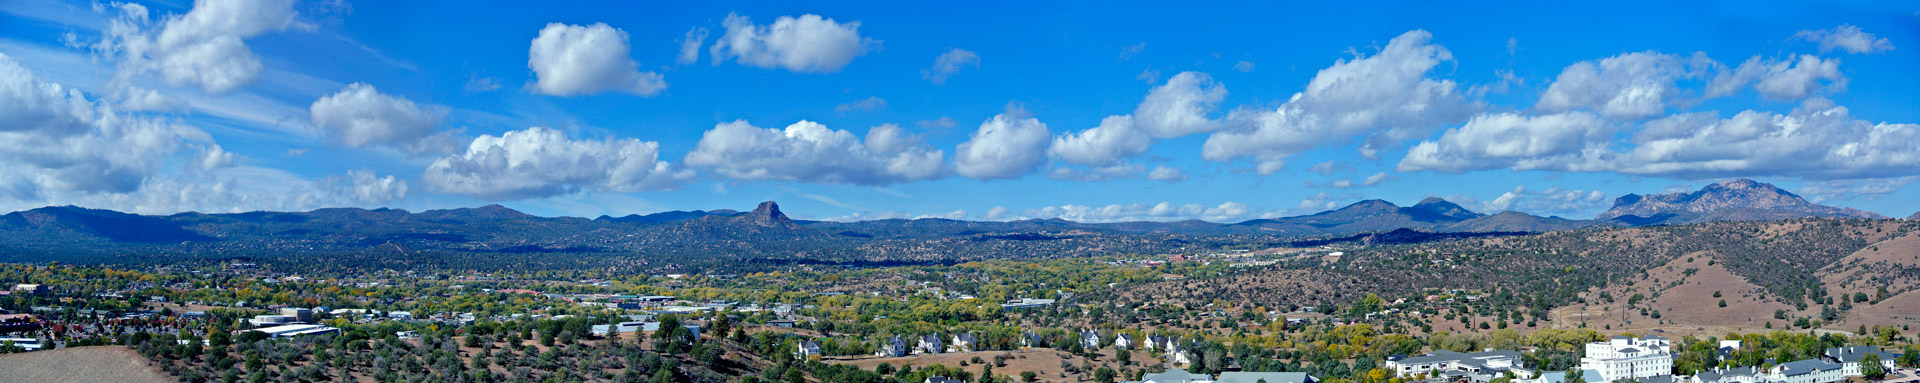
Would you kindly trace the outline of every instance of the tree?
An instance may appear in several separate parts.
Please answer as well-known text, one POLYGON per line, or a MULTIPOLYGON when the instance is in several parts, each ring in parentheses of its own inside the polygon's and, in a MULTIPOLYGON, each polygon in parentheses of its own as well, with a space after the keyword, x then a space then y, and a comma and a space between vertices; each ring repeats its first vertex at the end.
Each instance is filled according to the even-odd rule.
POLYGON ((1116 372, 1110 368, 1104 367, 1100 367, 1094 371, 1095 380, 1101 383, 1114 383, 1116 372))
POLYGON ((1581 383, 1585 382, 1584 377, 1584 371, 1577 367, 1575 367, 1570 369, 1566 372, 1564 381, 1568 383, 1581 383))
POLYGON ((1031 383, 1037 381, 1037 374, 1033 371, 1022 371, 1020 374, 1022 382, 1031 383))
POLYGON ((1874 353, 1866 353, 1859 361, 1862 373, 1867 379, 1874 380, 1879 380, 1885 377, 1887 373, 1878 355, 1874 353))
POLYGON ((1718 307, 1723 307, 1721 308, 1727 307, 1727 302, 1723 299, 1718 301, 1718 307))

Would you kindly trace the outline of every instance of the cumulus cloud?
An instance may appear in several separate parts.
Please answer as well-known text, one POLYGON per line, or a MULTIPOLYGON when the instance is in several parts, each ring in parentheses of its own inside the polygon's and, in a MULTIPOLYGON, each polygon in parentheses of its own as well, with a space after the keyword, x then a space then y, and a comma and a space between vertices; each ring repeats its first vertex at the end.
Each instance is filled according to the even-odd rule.
POLYGON ((932 67, 922 71, 922 77, 936 84, 944 84, 950 76, 969 66, 977 67, 979 63, 979 56, 974 52, 956 48, 950 48, 947 52, 937 57, 932 67))
MULTIPOLYGON (((1303 198, 1301 202, 1293 208, 1287 210, 1285 214, 1308 214, 1331 210, 1340 207, 1345 203, 1360 199, 1361 195, 1356 193, 1349 193, 1335 194, 1323 191, 1316 194, 1303 198)), ((1272 212, 1261 216, 1264 218, 1277 218, 1283 215, 1282 212, 1272 212)))
POLYGON ((964 210, 955 210, 946 213, 922 214, 914 217, 914 219, 936 219, 959 220, 966 218, 969 214, 964 210))
POLYGON ((507 132, 499 136, 483 135, 474 139, 464 152, 439 158, 429 165, 421 179, 432 190, 443 193, 470 195, 490 199, 518 199, 544 197, 587 191, 632 192, 675 188, 695 175, 691 170, 677 169, 669 163, 658 160, 658 143, 633 139, 573 140, 560 131, 542 127, 507 132))
POLYGON ((1338 161, 1326 161, 1311 166, 1308 170, 1311 172, 1323 175, 1330 175, 1336 172, 1350 172, 1356 170, 1351 166, 1338 161))
POLYGON ((880 41, 858 35, 859 22, 838 23, 831 19, 813 14, 806 14, 799 17, 780 16, 771 25, 757 25, 745 16, 730 13, 722 23, 726 31, 709 50, 715 64, 731 59, 745 65, 766 68, 780 68, 795 72, 814 73, 831 73, 840 71, 854 59, 880 47, 880 41))
POLYGON ((1871 179, 1856 179, 1819 181, 1803 183, 1796 193, 1806 197, 1811 201, 1817 203, 1839 200, 1876 200, 1897 191, 1914 182, 1920 180, 1920 176, 1902 176, 1898 177, 1871 179))
POLYGON ((887 106, 887 101, 876 96, 851 102, 840 104, 835 107, 835 112, 844 113, 854 111, 868 112, 882 110, 887 106))
POLYGON ((1041 219, 1062 219, 1079 222, 1112 222, 1200 220, 1216 222, 1224 222, 1242 220, 1257 212, 1245 204, 1234 202, 1226 202, 1216 206, 1207 206, 1199 204, 1176 205, 1169 202, 1161 202, 1157 204, 1136 203, 1132 204, 1116 204, 1098 207, 1072 204, 1029 209, 1023 214, 1027 217, 1041 219))
POLYGON ((1342 60, 1318 72, 1305 89, 1275 109, 1243 109, 1232 112, 1225 118, 1225 128, 1207 138, 1202 154, 1205 159, 1224 162, 1245 159, 1252 161, 1260 174, 1271 174, 1282 169, 1291 156, 1329 144, 1361 139, 1361 153, 1371 158, 1381 149, 1399 142, 1428 135, 1434 127, 1464 119, 1478 107, 1466 101, 1453 81, 1432 79, 1427 76, 1438 63, 1452 60, 1452 54, 1443 47, 1431 43, 1431 34, 1421 29, 1397 36, 1375 55, 1342 60))
POLYGON ((832 184, 881 185, 941 178, 945 176, 944 152, 919 143, 918 138, 891 124, 874 127, 863 140, 846 130, 833 130, 821 124, 804 120, 780 129, 761 129, 742 121, 723 123, 706 132, 693 151, 686 156, 684 163, 689 166, 710 168, 718 174, 741 180, 777 180, 832 184))
POLYGON ((370 170, 364 169, 349 170, 345 175, 328 177, 319 182, 320 188, 341 199, 359 204, 380 204, 405 198, 409 190, 406 182, 391 175, 380 177, 370 170))
POLYGON ((708 29, 700 27, 694 27, 688 31, 680 42, 681 44, 677 59, 677 63, 683 65, 694 63, 698 61, 701 48, 710 33, 708 29))
POLYGON ((378 92, 376 88, 364 83, 353 83, 336 93, 316 100, 310 107, 311 121, 321 134, 343 145, 351 147, 384 146, 397 148, 411 154, 446 154, 454 150, 450 132, 436 135, 433 129, 444 120, 449 108, 435 105, 418 105, 407 99, 378 92))
POLYGON ((1009 218, 1011 211, 1003 206, 996 206, 990 209, 981 217, 986 220, 993 221, 1003 220, 1009 218))
POLYGON ((257 81, 263 66, 244 41, 263 34, 293 29, 311 29, 312 25, 299 21, 291 0, 198 0, 187 13, 167 15, 156 21, 151 18, 147 7, 131 3, 114 3, 111 7, 116 14, 102 31, 103 38, 91 47, 97 53, 119 60, 114 82, 127 84, 148 73, 158 73, 161 79, 174 86, 196 86, 208 93, 222 93, 257 81))
POLYGON ((1607 118, 1626 120, 1665 115, 1668 105, 1683 94, 1676 82, 1683 79, 1700 77, 1704 71, 1717 64, 1700 53, 1687 57, 1648 51, 1628 53, 1593 61, 1583 61, 1566 67, 1536 102, 1535 108, 1549 113, 1580 109, 1592 110, 1607 118))
POLYGON ((45 82, 4 54, 0 54, 0 162, 8 165, 0 169, 0 197, 26 201, 43 201, 75 195, 104 194, 124 194, 137 191, 172 164, 194 171, 211 171, 234 164, 235 156, 221 148, 204 132, 197 128, 158 118, 148 118, 117 112, 112 105, 87 99, 81 92, 55 83, 45 82))
POLYGON ((1708 89, 1708 97, 1728 96, 1750 85, 1760 94, 1766 98, 1784 100, 1798 100, 1807 98, 1822 90, 1823 86, 1836 90, 1844 89, 1848 80, 1838 69, 1839 59, 1824 59, 1811 55, 1801 55, 1797 59, 1790 57, 1785 59, 1771 60, 1755 56, 1731 71, 1723 71, 1714 77, 1708 89))
POLYGON ((1045 124, 1014 107, 1007 112, 995 116, 980 125, 970 138, 958 146, 955 154, 955 170, 963 176, 985 180, 1018 178, 1031 172, 1045 161, 1045 154, 1051 132, 1045 124))
POLYGON ((1406 172, 1428 170, 1453 173, 1500 168, 1511 168, 1515 170, 1581 170, 1604 166, 1589 163, 1609 158, 1607 144, 1613 132, 1612 126, 1595 114, 1577 111, 1538 116, 1531 116, 1510 112, 1476 116, 1461 127, 1448 130, 1438 140, 1422 142, 1411 148, 1395 170, 1406 172))
POLYGON ((1145 154, 1156 140, 1215 130, 1219 125, 1208 116, 1227 95, 1227 90, 1206 74, 1198 72, 1183 72, 1170 79, 1164 84, 1153 88, 1132 114, 1106 117, 1097 127, 1075 133, 1068 133, 1054 139, 1049 149, 1052 154, 1068 163, 1093 166, 1111 166, 1126 159, 1145 154))
POLYGON ((660 73, 639 70, 639 63, 630 57, 629 37, 626 32, 603 23, 586 26, 551 23, 540 30, 539 35, 531 42, 528 65, 537 77, 532 89, 541 94, 564 96, 580 94, 595 94, 606 91, 619 91, 645 96, 657 95, 668 86, 660 73))
POLYGON ((1920 147, 1911 144, 1920 140, 1920 124, 1875 123, 1851 118, 1848 109, 1814 97, 1788 114, 1748 110, 1724 119, 1715 112, 1684 113, 1646 122, 1627 134, 1628 142, 1614 143, 1614 128, 1578 112, 1548 116, 1492 115, 1479 117, 1460 128, 1449 131, 1438 140, 1419 143, 1398 166, 1401 171, 1431 170, 1452 173, 1498 168, 1584 172, 1604 172, 1689 179, 1782 176, 1814 180, 1833 180, 1899 177, 1920 173, 1920 147))
POLYGON ((1858 27, 1848 24, 1844 24, 1830 30, 1802 30, 1795 34, 1793 38, 1814 42, 1818 44, 1822 53, 1836 50, 1842 50, 1855 54, 1877 53, 1889 51, 1895 49, 1890 40, 1864 32, 1858 27))
POLYGON ((1617 170, 1623 173, 1693 179, 1766 176, 1788 176, 1818 180, 1892 177, 1920 174, 1920 144, 1920 124, 1875 123, 1852 118, 1847 108, 1816 98, 1787 114, 1748 110, 1722 120, 1713 112, 1682 114, 1651 123, 1633 137, 1636 146, 1623 155, 1617 170))

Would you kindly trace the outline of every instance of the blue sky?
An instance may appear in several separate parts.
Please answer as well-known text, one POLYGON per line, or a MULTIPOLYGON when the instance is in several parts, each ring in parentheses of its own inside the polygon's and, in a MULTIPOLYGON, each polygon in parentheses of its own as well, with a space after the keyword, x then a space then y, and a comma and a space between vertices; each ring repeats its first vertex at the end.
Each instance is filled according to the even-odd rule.
POLYGON ((186 211, 304 210, 333 206, 433 209, 497 203, 539 215, 594 216, 750 206, 776 199, 789 214, 818 220, 933 216, 972 219, 1064 218, 1089 221, 1202 219, 1228 221, 1308 213, 1373 197, 1406 205, 1436 195, 1487 213, 1505 210, 1588 219, 1623 194, 1687 190, 1737 176, 1771 182, 1820 202, 1903 217, 1918 209, 1920 170, 1920 66, 1920 8, 1898 3, 1511 3, 1468 6, 1396 2, 1180 4, 1094 2, 925 4, 825 3, 660 4, 591 1, 532 7, 508 2, 199 1, 110 4, 17 0, 0 2, 0 100, 17 107, 0 109, 0 211, 68 204, 158 214, 186 211))

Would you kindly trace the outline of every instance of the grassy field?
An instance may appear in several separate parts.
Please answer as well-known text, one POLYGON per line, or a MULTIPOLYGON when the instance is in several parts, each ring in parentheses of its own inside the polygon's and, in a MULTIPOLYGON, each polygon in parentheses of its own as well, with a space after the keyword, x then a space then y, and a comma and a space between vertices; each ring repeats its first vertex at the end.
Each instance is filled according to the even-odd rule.
POLYGON ((0 381, 11 383, 76 383, 99 382, 152 383, 175 382, 173 378, 151 365, 146 358, 124 346, 97 346, 91 347, 68 348, 25 353, 0 355, 0 381))

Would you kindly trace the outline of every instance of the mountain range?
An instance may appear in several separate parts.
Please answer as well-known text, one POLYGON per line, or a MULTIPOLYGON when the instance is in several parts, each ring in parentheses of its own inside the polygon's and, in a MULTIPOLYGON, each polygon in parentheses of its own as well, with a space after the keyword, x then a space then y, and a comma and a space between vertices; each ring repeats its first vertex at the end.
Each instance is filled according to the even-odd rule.
MULTIPOLYGON (((1818 205, 1773 186, 1747 179, 1712 184, 1696 192, 1620 197, 1608 211, 1591 220, 1536 216, 1515 211, 1486 215, 1436 197, 1403 207, 1383 200, 1364 200, 1333 210, 1307 215, 1229 223, 1199 221, 1086 223, 1055 219, 1033 219, 1001 222, 936 219, 898 219, 852 222, 794 220, 770 200, 747 212, 729 210, 687 211, 595 218, 531 216, 499 205, 411 213, 396 209, 329 208, 306 212, 190 213, 150 216, 68 206, 39 208, 0 216, 0 260, 56 258, 66 254, 250 255, 392 253, 537 254, 541 253, 618 254, 697 260, 803 260, 833 262, 957 260, 1164 252, 1241 243, 1280 244, 1404 230, 1439 233, 1529 233, 1604 227, 1686 224, 1713 221, 1774 220, 1808 217, 1885 218, 1866 211, 1818 205)), ((1425 238, 1399 233, 1394 238, 1425 238)))

